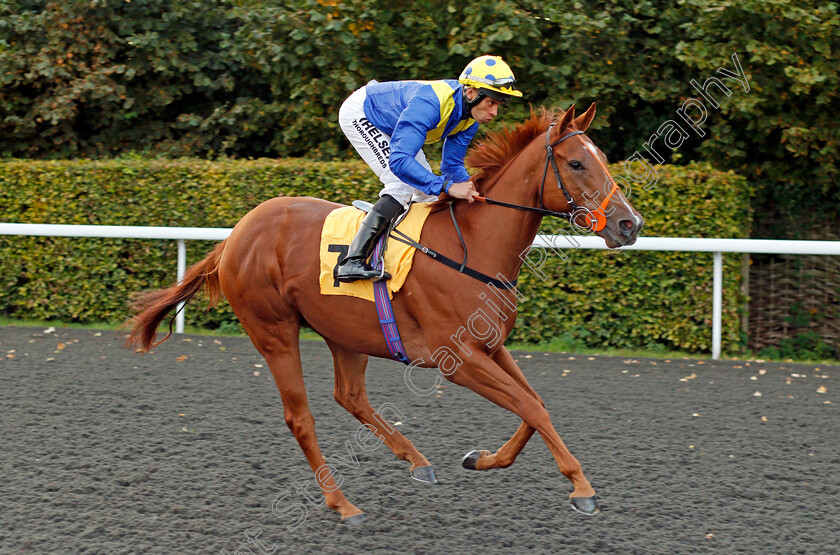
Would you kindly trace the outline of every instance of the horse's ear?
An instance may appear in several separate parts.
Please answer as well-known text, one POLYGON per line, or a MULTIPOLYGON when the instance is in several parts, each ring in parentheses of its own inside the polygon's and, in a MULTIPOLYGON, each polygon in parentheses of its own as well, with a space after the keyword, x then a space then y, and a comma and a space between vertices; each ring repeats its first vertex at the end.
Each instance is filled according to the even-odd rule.
POLYGON ((558 126, 558 133, 562 133, 574 119, 575 113, 575 106, 573 103, 565 113, 558 126))
POLYGON ((575 118, 574 123, 578 130, 582 131, 586 131, 594 118, 596 111, 596 105, 594 101, 590 106, 586 111, 586 112, 575 118))

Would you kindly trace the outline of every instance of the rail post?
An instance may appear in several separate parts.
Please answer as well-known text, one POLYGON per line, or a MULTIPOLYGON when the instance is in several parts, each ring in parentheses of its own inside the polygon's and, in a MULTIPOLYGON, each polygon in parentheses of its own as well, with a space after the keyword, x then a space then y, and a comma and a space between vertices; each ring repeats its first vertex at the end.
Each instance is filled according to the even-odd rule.
POLYGON ((713 259, 713 319, 712 342, 712 358, 715 360, 719 359, 721 350, 722 306, 722 252, 714 252, 713 259))
MULTIPOLYGON (((177 280, 178 284, 181 284, 185 276, 186 264, 186 244, 184 239, 178 239, 177 242, 178 249, 177 260, 177 280)), ((184 333, 184 308, 185 302, 182 302, 178 304, 176 316, 176 333, 180 334, 184 333)))

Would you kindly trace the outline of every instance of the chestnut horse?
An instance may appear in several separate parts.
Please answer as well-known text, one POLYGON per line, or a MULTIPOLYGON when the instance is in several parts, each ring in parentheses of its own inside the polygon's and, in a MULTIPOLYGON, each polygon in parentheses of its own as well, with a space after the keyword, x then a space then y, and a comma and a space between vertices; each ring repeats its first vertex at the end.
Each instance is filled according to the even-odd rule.
MULTIPOLYGON (((238 222, 231 234, 202 261, 190 267, 180 284, 143 294, 136 298, 128 344, 146 352, 155 345, 157 327, 168 313, 206 286, 212 307, 223 293, 258 351, 265 357, 281 396, 286 421, 314 471, 328 506, 340 513, 342 523, 355 524, 365 519, 363 512, 343 496, 319 447, 305 389, 299 350, 299 330, 305 324, 324 338, 334 358, 335 400, 359 420, 400 458, 411 463, 411 476, 425 482, 436 482, 430 463, 407 438, 383 422, 366 398, 365 372, 368 356, 390 358, 373 302, 353 297, 322 295, 319 288, 319 240, 325 216, 342 205, 314 198, 280 197, 261 203, 238 222)), ((575 119, 574 106, 565 112, 542 111, 514 129, 492 135, 471 151, 468 163, 479 170, 473 181, 486 202, 455 202, 453 211, 463 237, 456 234, 449 210, 432 210, 423 229, 419 243, 460 262, 466 247, 473 270, 514 282, 545 213, 577 212, 569 219, 581 227, 589 226, 612 248, 634 243, 644 222, 607 173, 605 155, 583 134, 595 115, 595 104, 575 119), (598 207, 592 213, 580 208, 587 205, 598 207)), ((441 368, 447 379, 518 415, 523 420, 513 437, 494 453, 473 450, 461 461, 465 468, 480 470, 510 466, 536 430, 544 439, 561 471, 575 487, 570 495, 573 508, 590 515, 598 511, 595 493, 578 462, 555 431, 544 404, 503 344, 514 326, 517 290, 495 288, 416 252, 412 268, 401 290, 393 295, 393 309, 412 367, 441 368), (482 308, 484 330, 498 330, 491 336, 480 331, 473 317, 482 308)))

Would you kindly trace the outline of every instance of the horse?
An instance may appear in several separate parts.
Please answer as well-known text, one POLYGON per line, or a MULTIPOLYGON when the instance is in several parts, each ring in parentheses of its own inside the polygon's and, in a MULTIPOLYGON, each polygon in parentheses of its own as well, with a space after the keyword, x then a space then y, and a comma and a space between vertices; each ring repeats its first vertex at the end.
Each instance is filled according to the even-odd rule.
MULTIPOLYGON (((594 231, 611 248, 634 244, 644 222, 607 170, 605 154, 584 134, 595 116, 595 103, 576 118, 574 108, 533 111, 526 122, 490 135, 470 151, 466 164, 479 171, 472 177, 480 196, 475 202, 438 200, 421 231, 419 243, 450 258, 459 259, 466 248, 472 269, 486 276, 498 276, 506 286, 490 285, 416 252, 412 268, 401 289, 393 295, 393 311, 412 368, 439 368, 445 378, 518 415, 522 422, 512 437, 496 451, 472 450, 461 461, 471 471, 509 467, 536 430, 547 444, 561 472, 574 486, 570 498, 573 509, 589 515, 599 511, 595 490, 553 426, 543 402, 503 344, 513 329, 518 295, 514 283, 545 214, 561 215, 578 229, 594 231)), ((276 197, 256 206, 237 223, 231 234, 199 262, 189 267, 180 283, 134 296, 127 346, 144 353, 167 338, 156 343, 158 327, 167 314, 205 287, 212 308, 223 293, 259 353, 265 358, 281 397, 285 421, 308 460, 328 506, 339 513, 342 524, 355 525, 365 520, 365 513, 344 496, 318 445, 303 378, 298 335, 304 325, 324 338, 334 359, 335 399, 398 457, 410 463, 411 478, 436 483, 432 465, 410 441, 374 411, 366 394, 365 375, 368 356, 390 358, 374 303, 356 297, 323 295, 319 289, 319 238, 326 215, 343 205, 309 197, 276 197)))

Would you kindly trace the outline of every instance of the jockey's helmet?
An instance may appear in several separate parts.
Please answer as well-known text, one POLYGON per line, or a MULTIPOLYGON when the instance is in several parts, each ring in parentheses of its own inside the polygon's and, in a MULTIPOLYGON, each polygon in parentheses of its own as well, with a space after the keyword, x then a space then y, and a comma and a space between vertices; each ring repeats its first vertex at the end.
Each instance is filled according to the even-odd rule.
POLYGON ((474 87, 479 90, 479 96, 474 102, 480 101, 483 95, 502 102, 508 102, 511 97, 522 97, 522 93, 516 88, 516 82, 511 69, 499 56, 485 55, 476 58, 469 63, 462 72, 458 80, 462 84, 474 87))

